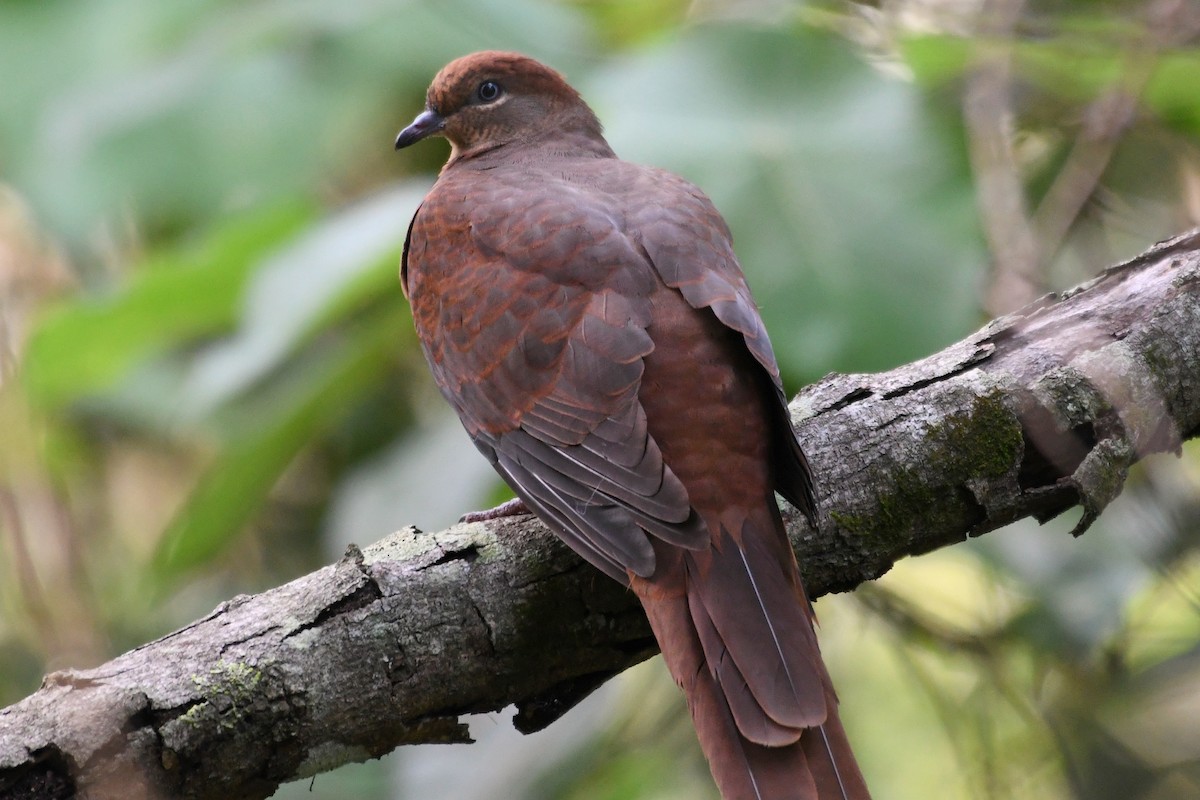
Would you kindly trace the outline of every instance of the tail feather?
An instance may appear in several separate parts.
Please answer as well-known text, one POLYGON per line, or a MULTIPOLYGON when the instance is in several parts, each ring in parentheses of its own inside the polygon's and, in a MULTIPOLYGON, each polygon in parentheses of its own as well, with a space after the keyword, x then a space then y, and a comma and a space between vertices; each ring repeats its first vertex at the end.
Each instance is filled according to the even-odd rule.
MULTIPOLYGON (((763 714, 793 732, 790 741, 795 741, 799 729, 819 725, 827 717, 826 686, 829 681, 819 654, 808 605, 784 568, 763 543, 775 531, 755 529, 747 519, 738 529, 736 539, 722 526, 718 538, 720 549, 688 554, 690 607, 710 666, 731 659, 763 714), (708 635, 699 618, 708 617, 715 636, 708 635)), ((760 741, 743 729, 748 737, 763 744, 777 744, 773 741, 760 741)), ((731 697, 736 716, 738 705, 731 697)), ((724 686, 736 685, 722 680, 724 686)))
POLYGON ((792 559, 782 564, 767 542, 784 530, 777 517, 739 525, 738 537, 729 536, 728 526, 709 528, 720 531, 709 551, 697 553, 657 546, 658 567, 652 580, 633 580, 669 668, 686 695, 700 742, 724 800, 869 800, 869 794, 837 713, 837 699, 819 653, 808 603, 792 559))
POLYGON ((766 746, 778 747, 794 743, 798 737, 795 728, 780 723, 766 713, 734 661, 724 647, 711 619, 703 610, 703 606, 689 604, 701 651, 699 657, 707 661, 707 672, 711 672, 714 684, 721 687, 724 702, 737 730, 748 740, 766 746))
POLYGON ((797 744, 780 747, 769 747, 754 743, 740 736, 721 689, 709 673, 702 670, 693 684, 690 703, 700 743, 709 761, 714 778, 725 800, 818 800, 822 798, 808 762, 807 753, 797 744))
POLYGON ((818 789, 816 797, 843 800, 854 798, 868 798, 869 794, 862 775, 859 770, 844 729, 836 712, 836 699, 830 696, 831 708, 835 709, 826 723, 818 728, 806 732, 801 738, 800 745, 804 749, 813 779, 818 789))

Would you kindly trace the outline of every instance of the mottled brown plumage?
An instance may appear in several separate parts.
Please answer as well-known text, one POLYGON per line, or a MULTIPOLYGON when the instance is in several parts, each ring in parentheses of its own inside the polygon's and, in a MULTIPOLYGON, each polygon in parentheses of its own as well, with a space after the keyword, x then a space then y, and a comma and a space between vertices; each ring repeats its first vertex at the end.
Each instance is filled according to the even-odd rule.
POLYGON ((775 501, 776 490, 811 516, 814 502, 808 466, 791 429, 774 354, 719 214, 701 191, 673 174, 617 160, 590 109, 555 71, 516 53, 483 52, 455 60, 440 72, 429 89, 426 110, 396 138, 398 148, 435 134, 451 140, 451 157, 409 227, 401 278, 435 380, 474 441, 527 506, 588 561, 636 591, 645 608, 670 670, 686 694, 704 752, 726 800, 866 798, 866 788, 836 714, 836 699, 817 646, 811 612, 775 501))

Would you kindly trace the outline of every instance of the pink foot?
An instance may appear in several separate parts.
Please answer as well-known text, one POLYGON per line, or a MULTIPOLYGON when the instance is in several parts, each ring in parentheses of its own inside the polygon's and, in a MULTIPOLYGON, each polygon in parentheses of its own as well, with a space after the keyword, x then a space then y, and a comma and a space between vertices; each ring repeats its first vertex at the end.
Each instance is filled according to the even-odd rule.
POLYGON ((479 522, 530 513, 524 503, 518 498, 514 498, 491 509, 469 512, 460 517, 460 522, 466 523, 473 522, 479 522))

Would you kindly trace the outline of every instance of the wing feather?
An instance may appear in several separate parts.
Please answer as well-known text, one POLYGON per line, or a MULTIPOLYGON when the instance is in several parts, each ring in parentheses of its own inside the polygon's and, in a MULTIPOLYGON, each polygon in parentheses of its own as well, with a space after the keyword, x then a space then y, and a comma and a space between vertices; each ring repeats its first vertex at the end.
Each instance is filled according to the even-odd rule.
POLYGON ((544 192, 530 192, 528 183, 481 183, 474 175, 470 208, 454 201, 454 181, 441 181, 423 205, 409 235, 408 257, 421 256, 404 269, 419 331, 438 384, 471 435, 516 492, 589 561, 620 580, 654 574, 653 537, 694 551, 708 547, 708 532, 650 434, 638 395, 646 356, 655 348, 649 333, 652 294, 664 288, 642 250, 620 229, 621 216, 600 193, 581 193, 560 180, 544 192), (436 278, 434 298, 421 291, 421 281, 436 278))
POLYGON ((720 322, 741 334, 748 351, 762 368, 767 388, 778 399, 772 410, 780 445, 775 457, 777 489, 812 521, 816 506, 812 472, 792 428, 777 361, 766 329, 733 250, 732 238, 724 221, 711 202, 701 191, 683 179, 666 172, 653 171, 655 185, 671 195, 672 202, 646 203, 631 221, 633 229, 640 231, 639 244, 667 286, 678 289, 694 309, 710 309, 720 322))

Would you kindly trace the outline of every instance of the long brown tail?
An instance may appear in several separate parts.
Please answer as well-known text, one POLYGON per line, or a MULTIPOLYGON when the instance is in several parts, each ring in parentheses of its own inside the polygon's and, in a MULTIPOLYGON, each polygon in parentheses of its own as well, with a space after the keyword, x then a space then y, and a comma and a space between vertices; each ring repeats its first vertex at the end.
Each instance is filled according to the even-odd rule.
POLYGON ((837 713, 837 699, 820 655, 810 611, 776 508, 752 512, 753 519, 706 520, 714 535, 712 549, 698 553, 660 546, 658 569, 650 581, 633 581, 673 676, 685 693, 703 751, 725 800, 861 800, 870 796, 837 713))

